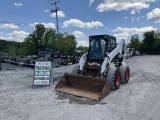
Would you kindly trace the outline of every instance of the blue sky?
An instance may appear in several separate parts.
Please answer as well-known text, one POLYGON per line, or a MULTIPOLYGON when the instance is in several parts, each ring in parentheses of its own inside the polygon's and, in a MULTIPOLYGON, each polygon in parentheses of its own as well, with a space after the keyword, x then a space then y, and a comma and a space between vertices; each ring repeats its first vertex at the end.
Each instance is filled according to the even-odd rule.
MULTIPOLYGON (((160 29, 160 0, 59 0, 60 2, 56 4, 59 9, 58 13, 59 31, 62 33, 67 32, 76 36, 76 39, 79 45, 88 45, 88 35, 104 34, 108 34, 116 36, 117 40, 122 39, 126 39, 126 42, 133 34, 138 34, 141 40, 143 33, 147 31, 160 29)), ((39 23, 43 24, 47 27, 56 29, 56 22, 55 13, 50 13, 51 9, 55 9, 55 6, 50 4, 56 1, 46 0, 1 0, 0 9, 0 38, 3 39, 10 40, 23 41, 26 36, 34 31, 34 26, 39 23)))

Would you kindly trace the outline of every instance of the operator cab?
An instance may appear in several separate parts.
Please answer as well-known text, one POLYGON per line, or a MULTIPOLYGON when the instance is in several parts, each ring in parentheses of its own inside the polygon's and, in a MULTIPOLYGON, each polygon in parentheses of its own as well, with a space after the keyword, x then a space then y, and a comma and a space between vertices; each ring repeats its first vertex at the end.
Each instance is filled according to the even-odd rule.
POLYGON ((110 53, 116 46, 116 38, 112 36, 108 35, 99 35, 95 36, 89 36, 89 47, 88 56, 88 60, 86 61, 95 62, 101 62, 103 61, 106 54, 106 53, 110 53))

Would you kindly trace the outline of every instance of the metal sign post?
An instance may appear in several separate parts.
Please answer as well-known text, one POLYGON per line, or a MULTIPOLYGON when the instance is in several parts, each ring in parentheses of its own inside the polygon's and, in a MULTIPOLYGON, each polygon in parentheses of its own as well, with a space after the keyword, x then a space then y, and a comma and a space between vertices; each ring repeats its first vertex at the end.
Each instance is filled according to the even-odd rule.
POLYGON ((34 74, 32 87, 35 85, 42 86, 47 85, 48 86, 49 85, 50 87, 50 82, 52 78, 53 80, 53 73, 52 66, 50 61, 36 61, 35 66, 34 74))

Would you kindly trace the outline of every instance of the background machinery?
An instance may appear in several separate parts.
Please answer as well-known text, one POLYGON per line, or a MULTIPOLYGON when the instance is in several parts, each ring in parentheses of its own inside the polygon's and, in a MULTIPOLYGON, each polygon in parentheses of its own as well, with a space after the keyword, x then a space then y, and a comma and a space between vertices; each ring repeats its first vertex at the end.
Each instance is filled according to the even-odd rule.
POLYGON ((1 54, 0 57, 0 70, 2 70, 1 59, 1 54))
POLYGON ((114 36, 108 35, 96 35, 92 36, 89 36, 89 48, 87 53, 86 53, 80 58, 79 65, 74 68, 72 73, 71 74, 65 73, 61 79, 57 84, 55 88, 57 90, 56 91, 70 94, 87 98, 100 101, 110 93, 110 89, 115 90, 119 89, 121 83, 125 84, 129 81, 130 73, 129 67, 125 64, 125 60, 124 56, 126 51, 126 45, 125 40, 120 40, 117 46, 116 39, 114 36))
POLYGON ((126 57, 127 59, 133 56, 133 54, 134 48, 127 47, 126 50, 126 57))

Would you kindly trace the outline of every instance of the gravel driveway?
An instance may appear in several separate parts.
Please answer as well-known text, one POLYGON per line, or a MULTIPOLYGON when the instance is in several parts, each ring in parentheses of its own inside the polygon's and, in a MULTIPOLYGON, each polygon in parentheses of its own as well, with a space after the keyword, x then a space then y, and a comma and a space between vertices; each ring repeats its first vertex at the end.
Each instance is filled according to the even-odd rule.
POLYGON ((53 74, 55 82, 51 82, 50 88, 49 86, 42 87, 38 87, 32 88, 33 75, 34 69, 30 68, 22 67, 15 66, 3 63, 2 64, 3 69, 0 73, 0 120, 160 120, 160 56, 150 56, 135 56, 126 60, 127 63, 130 67, 131 75, 129 83, 124 85, 121 85, 119 90, 115 91, 111 91, 111 94, 105 98, 100 102, 95 101, 83 98, 73 96, 65 94, 55 93, 54 89, 60 77, 66 72, 71 72, 73 68, 76 64, 74 65, 58 67, 59 68, 53 68, 53 74), (15 70, 5 70, 9 67, 15 67, 15 70))

